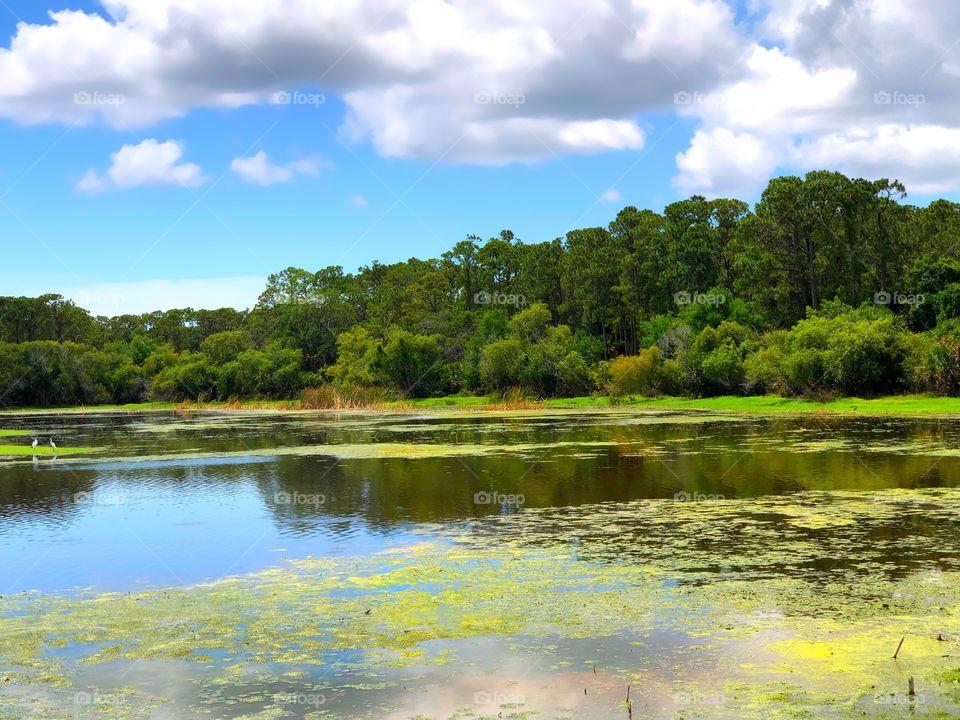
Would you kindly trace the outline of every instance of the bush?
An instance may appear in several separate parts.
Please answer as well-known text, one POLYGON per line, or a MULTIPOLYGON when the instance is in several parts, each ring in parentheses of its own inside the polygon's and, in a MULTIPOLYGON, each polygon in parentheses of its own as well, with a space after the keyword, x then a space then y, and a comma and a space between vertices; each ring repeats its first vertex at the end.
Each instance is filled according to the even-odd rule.
POLYGON ((740 350, 736 347, 731 339, 727 339, 718 347, 708 353, 704 358, 701 364, 703 376, 710 383, 726 392, 741 390, 745 379, 745 372, 740 350))
POLYGON ((634 356, 622 356, 611 361, 609 368, 610 382, 607 390, 612 397, 622 397, 627 395, 652 393, 656 389, 659 354, 658 346, 653 346, 634 356))
POLYGON ((906 380, 910 389, 915 391, 951 395, 960 394, 960 336, 950 332, 934 332, 910 336, 904 363, 906 380))
POLYGON ((871 394, 901 390, 907 382, 905 366, 909 335, 894 316, 885 310, 869 307, 857 309, 832 309, 829 317, 816 313, 801 321, 789 331, 769 334, 762 339, 760 348, 747 356, 744 362, 745 378, 769 391, 783 394, 806 395, 817 393, 871 394))
POLYGON ((372 366, 375 376, 385 384, 392 387, 406 397, 426 397, 436 393, 440 388, 440 348, 436 338, 412 333, 395 327, 389 332, 386 344, 380 349, 372 366))
POLYGON ((519 384, 521 370, 525 356, 523 344, 519 338, 512 337, 491 342, 482 349, 481 375, 485 383, 492 389, 500 390, 519 384))

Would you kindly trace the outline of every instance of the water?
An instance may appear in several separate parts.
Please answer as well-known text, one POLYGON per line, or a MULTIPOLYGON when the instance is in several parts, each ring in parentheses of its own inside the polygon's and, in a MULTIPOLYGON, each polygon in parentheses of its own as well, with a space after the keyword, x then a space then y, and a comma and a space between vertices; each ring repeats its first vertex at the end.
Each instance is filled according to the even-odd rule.
MULTIPOLYGON (((300 413, 6 415, 0 426, 56 439, 61 447, 99 447, 92 455, 0 459, 0 596, 37 590, 6 609, 7 618, 46 618, 51 604, 85 602, 103 592, 142 593, 141 600, 167 627, 189 611, 165 608, 162 592, 233 577, 247 578, 240 594, 208 599, 247 609, 195 650, 201 662, 173 661, 162 645, 128 656, 120 683, 115 660, 71 664, 121 640, 118 628, 69 633, 66 652, 72 694, 19 678, 0 698, 22 704, 26 687, 63 716, 179 718, 251 716, 279 709, 288 717, 451 717, 469 707, 474 716, 626 717, 626 685, 639 717, 748 717, 732 686, 774 687, 783 672, 754 677, 740 665, 768 657, 773 668, 785 643, 811 642, 809 622, 910 610, 925 618, 931 577, 950 586, 936 591, 952 599, 960 539, 960 421, 846 418, 749 419, 691 413, 561 412, 439 415, 300 413), (318 618, 293 620, 282 641, 246 622, 267 588, 298 612, 316 612, 318 618), (527 602, 555 606, 554 615, 509 612, 527 602), (236 660, 250 660, 223 690, 223 672, 236 660), (304 636, 315 637, 309 659, 292 652, 304 636), (392 577, 400 568, 414 577, 375 583, 356 579, 392 577), (314 578, 287 599, 283 589, 304 577, 314 578), (509 588, 525 576, 529 593, 509 588), (275 587, 270 571, 290 573, 275 587), (340 623, 364 625, 344 636, 340 623), (307 557, 326 564, 304 567, 307 557), (271 651, 253 662, 261 646, 271 651)), ((806 657, 799 670, 808 706, 816 713, 833 703, 806 657)), ((854 690, 845 702, 870 714, 901 707, 854 690)), ((864 681, 900 683, 898 667, 863 670, 864 681)), ((931 691, 914 713, 942 708, 949 698, 931 691)), ((195 627, 221 621, 219 610, 195 627)))

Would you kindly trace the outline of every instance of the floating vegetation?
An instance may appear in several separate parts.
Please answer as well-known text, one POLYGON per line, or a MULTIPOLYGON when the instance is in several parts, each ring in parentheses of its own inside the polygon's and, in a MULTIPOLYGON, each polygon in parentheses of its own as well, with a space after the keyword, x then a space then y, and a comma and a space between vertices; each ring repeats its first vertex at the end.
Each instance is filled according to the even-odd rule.
MULTIPOLYGON (((369 459, 410 459, 507 454, 517 455, 538 451, 561 450, 566 448, 609 447, 619 444, 612 441, 563 441, 550 443, 526 443, 494 445, 400 443, 377 442, 340 445, 328 444, 262 448, 251 448, 243 450, 214 452, 200 450, 189 452, 173 452, 108 458, 111 463, 177 462, 187 460, 221 460, 229 458, 264 458, 289 456, 308 457, 327 457, 356 460, 369 459)), ((98 452, 101 448, 61 448, 58 454, 98 452)), ((0 457, 5 447, 21 449, 26 452, 11 452, 7 454, 32 455, 30 446, 0 446, 0 457)), ((78 462, 103 462, 104 457, 78 462)), ((55 454, 50 447, 45 449, 51 451, 42 454, 55 454)), ((37 451, 44 450, 38 446, 37 451)))
POLYGON ((102 448, 88 447, 59 447, 55 449, 47 445, 39 445, 35 449, 29 445, 4 445, 0 444, 0 457, 7 456, 59 456, 85 454, 100 452, 102 448))
MULTIPOLYGON (((325 677, 327 699, 396 691, 394 682, 370 678, 404 677, 407 684, 458 666, 482 638, 502 638, 549 655, 556 644, 596 641, 610 655, 603 664, 609 686, 623 688, 636 671, 625 646, 647 647, 665 635, 691 644, 690 657, 727 658, 708 672, 675 680, 676 698, 709 716, 751 718, 815 716, 859 717, 863 706, 885 713, 876 697, 904 697, 911 676, 925 695, 922 710, 956 712, 956 687, 940 683, 958 666, 956 633, 960 626, 960 569, 917 561, 912 550, 923 538, 901 542, 893 555, 880 537, 865 543, 882 528, 926 517, 945 560, 960 552, 956 535, 940 525, 960 516, 960 491, 914 491, 814 493, 746 501, 689 503, 655 501, 525 512, 472 524, 464 532, 375 555, 298 560, 284 567, 192 587, 71 597, 30 593, 0 599, 0 672, 8 689, 0 692, 0 708, 27 713, 42 705, 49 718, 73 717, 48 699, 91 691, 85 683, 99 667, 115 673, 142 662, 174 667, 196 687, 190 710, 236 702, 251 717, 294 717, 274 693, 244 689, 286 683, 300 689, 325 677), (359 675, 346 687, 331 682, 352 666, 359 675), (559 522, 576 541, 574 545, 552 529, 559 522), (900 637, 906 637, 897 661, 891 659, 900 637), (625 535, 635 550, 624 558, 625 535)), ((117 718, 147 718, 151 708, 168 701, 145 683, 132 691, 139 703, 109 687, 94 689, 117 718)), ((634 688, 636 709, 650 699, 641 685, 634 688)), ((315 710, 344 718, 330 705, 315 710)))
MULTIPOLYGON (((330 556, 242 565, 269 569, 200 584, 126 592, 22 593, 0 597, 0 718, 45 720, 225 718, 339 720, 628 718, 626 686, 634 717, 668 719, 960 717, 960 488, 960 463, 946 456, 958 442, 957 424, 925 422, 721 418, 707 413, 638 413, 617 409, 603 412, 526 411, 401 417, 394 415, 250 415, 134 419, 121 426, 84 420, 64 433, 79 443, 109 447, 96 455, 41 465, 8 458, 0 471, 14 524, 63 513, 82 553, 93 520, 111 521, 205 499, 226 514, 239 508, 253 541, 265 521, 290 532, 268 541, 296 555, 328 551, 315 527, 322 524, 374 539, 336 545, 330 556), (523 503, 477 503, 477 495, 526 498, 523 503), (122 504, 76 502, 88 497, 124 497, 122 504), (299 496, 325 502, 292 503, 299 496)), ((222 517, 205 516, 171 526, 170 546, 178 551, 222 528, 222 517)), ((220 565, 188 577, 215 577, 220 565)))

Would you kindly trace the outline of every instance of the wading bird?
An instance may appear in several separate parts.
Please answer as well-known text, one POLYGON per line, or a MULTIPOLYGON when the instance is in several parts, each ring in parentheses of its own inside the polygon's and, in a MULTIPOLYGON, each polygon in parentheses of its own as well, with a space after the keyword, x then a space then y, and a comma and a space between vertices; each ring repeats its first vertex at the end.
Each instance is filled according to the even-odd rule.
POLYGON ((38 438, 34 437, 31 446, 34 449, 38 448, 37 447, 39 442, 38 438))
POLYGON ((58 449, 57 448, 57 446, 54 441, 52 437, 51 436, 49 443, 50 447, 54 450, 58 449))

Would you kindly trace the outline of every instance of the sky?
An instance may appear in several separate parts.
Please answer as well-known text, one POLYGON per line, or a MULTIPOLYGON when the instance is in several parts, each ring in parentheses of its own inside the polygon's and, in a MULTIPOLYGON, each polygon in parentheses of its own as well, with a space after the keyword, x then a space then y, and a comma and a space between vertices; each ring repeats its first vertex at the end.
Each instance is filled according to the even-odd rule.
POLYGON ((366 264, 437 256, 471 233, 488 238, 507 228, 526 243, 553 239, 576 227, 606 225, 625 204, 656 209, 695 193, 755 200, 770 177, 826 168, 861 177, 901 179, 918 205, 940 196, 957 200, 960 181, 960 15, 949 0, 265 0, 0 0, 0 295, 62 293, 99 315, 184 307, 252 307, 268 275, 292 265, 312 270, 335 264, 351 272, 366 264))

